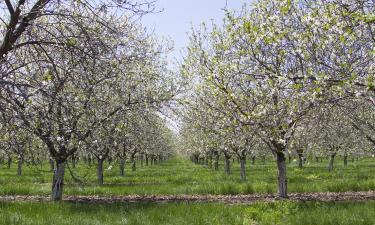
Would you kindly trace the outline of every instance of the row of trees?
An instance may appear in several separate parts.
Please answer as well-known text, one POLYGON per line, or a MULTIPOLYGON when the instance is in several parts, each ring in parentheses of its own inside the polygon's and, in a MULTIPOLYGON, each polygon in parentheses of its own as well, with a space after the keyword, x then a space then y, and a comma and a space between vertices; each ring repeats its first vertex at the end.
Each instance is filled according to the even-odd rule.
POLYGON ((192 91, 187 96, 183 115, 181 133, 183 142, 191 154, 198 153, 218 160, 220 154, 224 155, 226 172, 229 172, 230 157, 237 156, 241 162, 241 177, 245 178, 245 164, 246 154, 261 155, 266 148, 275 156, 278 170, 278 188, 280 197, 287 197, 286 159, 289 153, 294 152, 300 156, 309 152, 314 156, 327 155, 331 157, 331 168, 335 156, 339 153, 346 157, 353 152, 357 154, 373 154, 374 144, 373 134, 374 100, 374 53, 375 5, 373 1, 365 0, 320 0, 316 1, 302 0, 266 0, 257 2, 249 9, 245 7, 241 12, 228 12, 221 26, 213 24, 210 30, 204 25, 190 35, 191 42, 181 68, 181 73, 192 80, 192 91))
POLYGON ((21 160, 27 155, 31 157, 38 151, 43 155, 48 155, 55 161, 56 166, 52 184, 52 200, 58 200, 62 198, 65 164, 67 160, 73 156, 88 153, 97 159, 99 183, 103 182, 102 168, 103 162, 110 154, 123 159, 129 155, 132 159, 138 151, 159 153, 170 150, 171 134, 161 116, 160 112, 174 97, 179 91, 179 80, 168 70, 165 55, 170 49, 169 44, 161 42, 146 31, 137 21, 139 17, 153 10, 153 2, 139 2, 110 0, 102 1, 77 1, 73 0, 55 1, 46 0, 16 1, 5 0, 0 3, 0 111, 1 115, 0 128, 3 150, 11 149, 21 160))

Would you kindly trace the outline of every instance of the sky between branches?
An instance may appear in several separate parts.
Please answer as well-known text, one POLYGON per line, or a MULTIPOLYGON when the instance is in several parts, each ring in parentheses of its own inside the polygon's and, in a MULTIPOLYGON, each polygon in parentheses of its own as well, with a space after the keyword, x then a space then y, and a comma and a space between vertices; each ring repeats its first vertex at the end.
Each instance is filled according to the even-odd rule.
POLYGON ((188 44, 188 32, 190 32, 192 26, 197 27, 203 22, 210 23, 211 19, 216 23, 220 23, 225 13, 224 8, 240 10, 244 4, 251 4, 252 0, 158 0, 156 4, 157 10, 161 10, 163 12, 147 15, 142 18, 142 23, 151 31, 152 31, 159 36, 163 36, 168 38, 174 42, 174 50, 171 56, 171 60, 175 58, 181 61, 181 52, 188 44))

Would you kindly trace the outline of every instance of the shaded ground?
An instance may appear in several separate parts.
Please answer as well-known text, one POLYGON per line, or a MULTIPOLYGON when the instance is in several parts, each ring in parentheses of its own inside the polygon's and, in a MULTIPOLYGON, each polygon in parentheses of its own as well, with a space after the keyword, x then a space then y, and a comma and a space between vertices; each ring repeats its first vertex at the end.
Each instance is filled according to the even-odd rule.
MULTIPOLYGON (((63 201, 69 202, 92 203, 111 203, 134 202, 212 202, 218 202, 234 204, 239 203, 247 204, 261 202, 273 202, 282 200, 277 195, 269 194, 253 194, 249 195, 195 195, 157 196, 153 195, 149 196, 137 196, 139 195, 125 196, 102 197, 94 196, 65 196, 63 201)), ((295 201, 315 201, 328 202, 351 201, 358 201, 375 200, 375 191, 370 191, 366 192, 346 192, 336 193, 332 192, 320 193, 290 193, 288 200, 295 201)), ((25 201, 50 201, 49 196, 0 196, 0 201, 4 202, 25 201)))

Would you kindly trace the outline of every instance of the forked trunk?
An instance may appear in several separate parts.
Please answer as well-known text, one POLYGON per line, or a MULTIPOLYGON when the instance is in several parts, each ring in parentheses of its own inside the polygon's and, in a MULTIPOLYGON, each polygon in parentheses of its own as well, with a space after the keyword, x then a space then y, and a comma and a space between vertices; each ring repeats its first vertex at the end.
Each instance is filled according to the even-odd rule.
POLYGON ((246 157, 244 157, 240 159, 240 168, 241 180, 244 181, 246 180, 246 157))
POLYGON ((278 152, 277 154, 277 158, 278 176, 278 185, 279 197, 283 198, 287 198, 287 186, 286 167, 286 160, 284 155, 282 152, 278 152))
POLYGON ((56 168, 54 171, 53 179, 52 184, 52 201, 58 201, 62 200, 62 196, 64 183, 64 176, 65 164, 66 163, 57 161, 56 164, 56 168))
POLYGON ((97 169, 97 173, 98 183, 99 185, 103 185, 104 181, 103 170, 103 162, 104 160, 102 159, 98 159, 97 162, 98 162, 97 169))

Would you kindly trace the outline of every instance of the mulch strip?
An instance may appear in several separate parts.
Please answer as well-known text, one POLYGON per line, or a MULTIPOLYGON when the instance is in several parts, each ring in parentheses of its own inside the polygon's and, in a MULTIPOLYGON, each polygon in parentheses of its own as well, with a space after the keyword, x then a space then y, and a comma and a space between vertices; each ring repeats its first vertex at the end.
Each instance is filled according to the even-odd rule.
MULTIPOLYGON (((137 202, 153 202, 157 203, 168 202, 220 202, 234 204, 249 204, 259 202, 272 202, 284 200, 273 194, 253 194, 249 195, 188 195, 162 196, 158 195, 142 196, 137 195, 125 196, 113 196, 109 197, 93 196, 66 196, 62 199, 66 202, 89 203, 114 203, 137 202)), ((328 202, 351 201, 362 201, 375 200, 375 191, 368 191, 366 192, 342 192, 336 193, 332 192, 316 193, 290 193, 287 200, 296 201, 315 201, 328 202)), ((46 196, 27 196, 16 195, 12 196, 0 196, 0 202, 13 202, 22 201, 43 202, 50 201, 50 197, 46 196)))

